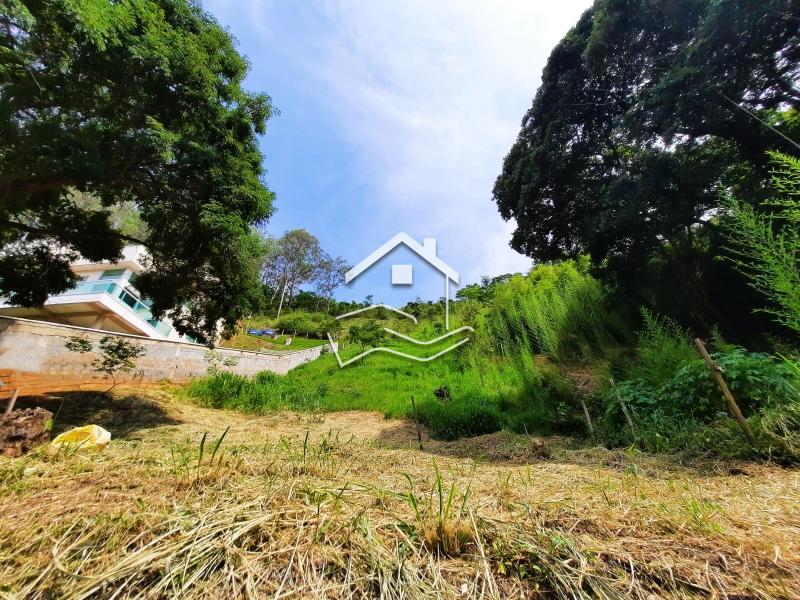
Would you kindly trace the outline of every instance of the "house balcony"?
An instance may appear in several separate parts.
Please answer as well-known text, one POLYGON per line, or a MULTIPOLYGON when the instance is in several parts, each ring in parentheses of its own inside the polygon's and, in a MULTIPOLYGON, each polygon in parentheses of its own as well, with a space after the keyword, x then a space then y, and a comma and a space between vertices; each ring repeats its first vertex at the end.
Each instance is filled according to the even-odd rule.
MULTIPOLYGON (((141 245, 128 245, 123 248, 120 260, 114 262, 113 267, 118 268, 129 269, 135 273, 139 273, 144 270, 144 267, 147 260, 147 253, 145 247, 141 245)), ((110 263, 99 263, 90 261, 82 257, 71 263, 71 267, 74 272, 79 273, 95 270, 102 265, 112 264, 110 263)))
POLYGON ((177 334, 169 324, 155 318, 146 302, 138 298, 124 287, 124 281, 108 280, 81 281, 76 287, 58 295, 51 296, 42 307, 28 308, 11 306, 0 302, 0 314, 55 322, 82 327, 135 334, 157 339, 177 339, 177 334))

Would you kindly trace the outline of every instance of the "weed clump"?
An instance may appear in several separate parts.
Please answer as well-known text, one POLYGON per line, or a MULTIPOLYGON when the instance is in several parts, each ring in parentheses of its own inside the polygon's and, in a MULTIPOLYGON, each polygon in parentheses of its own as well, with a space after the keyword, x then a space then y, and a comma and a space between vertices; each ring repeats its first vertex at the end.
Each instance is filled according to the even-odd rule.
POLYGON ((599 438, 610 446, 622 446, 634 443, 651 452, 677 452, 751 458, 765 456, 791 462, 800 461, 800 395, 791 360, 779 361, 767 354, 752 352, 716 340, 717 350, 713 356, 738 404, 756 434, 757 442, 755 449, 749 445, 728 413, 722 394, 704 362, 692 349, 689 333, 667 319, 643 311, 645 325, 637 348, 639 362, 629 365, 626 379, 605 389, 593 399, 593 410, 601 415, 598 425, 599 438))
POLYGON ((503 425, 503 417, 497 404, 484 396, 476 395, 469 395, 461 398, 444 401, 433 398, 422 401, 417 408, 416 415, 418 419, 428 427, 432 436, 438 439, 450 440, 462 437, 481 435, 499 431, 503 425))

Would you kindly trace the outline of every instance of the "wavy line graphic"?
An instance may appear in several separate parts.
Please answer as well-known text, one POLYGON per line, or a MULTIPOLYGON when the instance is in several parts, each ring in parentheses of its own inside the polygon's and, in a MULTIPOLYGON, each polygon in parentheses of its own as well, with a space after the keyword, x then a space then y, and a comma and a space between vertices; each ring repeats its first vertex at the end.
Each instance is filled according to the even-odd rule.
MULTIPOLYGON (((343 362, 330 332, 327 332, 327 336, 340 368, 344 367, 370 354, 377 352, 383 352, 419 362, 429 362, 451 351, 468 342, 470 338, 465 338, 429 357, 419 357, 387 347, 380 347, 372 348, 343 362)), ((475 332, 473 328, 468 326, 464 326, 458 329, 428 341, 418 340, 388 328, 383 329, 388 333, 415 344, 425 346, 434 344, 463 331, 475 332)), ((342 319, 375 309, 382 308, 392 311, 410 319, 417 325, 417 317, 391 306, 384 304, 375 304, 368 307, 363 308, 337 316, 337 320, 342 319)))
POLYGON ((470 338, 466 338, 439 352, 429 357, 417 357, 394 349, 383 347, 372 348, 362 353, 343 362, 340 357, 330 333, 327 334, 334 353, 341 368, 346 366, 363 357, 376 352, 383 352, 410 359, 419 362, 429 362, 443 355, 468 342, 470 338))
POLYGON ((402 315, 412 320, 416 324, 418 323, 417 319, 412 315, 396 308, 385 304, 375 304, 368 307, 363 308, 337 316, 336 319, 338 320, 346 318, 367 311, 379 308, 387 309, 402 315))
POLYGON ((473 328, 468 326, 464 326, 460 328, 429 341, 417 340, 411 337, 400 333, 388 328, 384 328, 384 331, 418 345, 429 345, 434 344, 440 341, 463 331, 475 332, 473 328))

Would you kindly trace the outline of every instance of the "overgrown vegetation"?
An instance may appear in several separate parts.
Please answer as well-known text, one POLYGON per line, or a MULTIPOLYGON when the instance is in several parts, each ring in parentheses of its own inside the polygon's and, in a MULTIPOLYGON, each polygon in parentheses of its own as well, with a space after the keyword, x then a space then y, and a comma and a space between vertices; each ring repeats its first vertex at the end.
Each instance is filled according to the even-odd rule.
MULTIPOLYGON (((260 413, 287 409, 319 413, 342 410, 378 410, 388 417, 407 417, 425 424, 434 437, 448 439, 492 433, 501 429, 530 434, 562 434, 591 437, 611 447, 637 445, 647 451, 749 457, 762 456, 787 461, 799 460, 797 418, 800 386, 795 361, 726 344, 718 335, 712 341, 712 355, 758 440, 752 448, 729 414, 721 392, 694 344, 690 332, 669 318, 642 308, 636 339, 629 342, 625 316, 612 306, 601 283, 588 273, 588 260, 537 266, 530 273, 488 283, 453 304, 452 326, 469 325, 475 329, 466 345, 431 363, 417 363, 384 354, 372 354, 341 370, 331 353, 284 376, 264 373, 250 379, 224 372, 192 384, 187 393, 209 406, 260 413)), ((378 310, 367 316, 338 323, 339 354, 344 360, 379 344, 415 355, 431 355, 452 341, 422 349, 388 334, 386 328, 412 335, 418 339, 431 339, 444 331, 438 321, 415 324, 388 311, 378 310)), ((314 322, 311 313, 289 312, 283 318, 290 323, 314 322)), ((410 304, 404 310, 423 315, 433 304, 410 304)))
POLYGON ((593 407, 602 415, 599 421, 599 434, 607 444, 620 446, 634 443, 651 452, 672 452, 683 451, 730 456, 767 456, 793 461, 800 459, 796 453, 798 429, 793 419, 800 404, 800 380, 786 362, 764 353, 754 353, 716 340, 716 351, 712 355, 739 406, 757 433, 758 442, 755 448, 750 447, 728 412, 721 392, 704 362, 693 348, 688 333, 669 319, 654 317, 645 311, 645 327, 640 336, 635 357, 616 368, 624 380, 617 384, 612 383, 593 398, 593 407), (778 415, 785 415, 786 419, 777 419, 778 415))
POLYGON ((733 255, 729 260, 747 276, 752 286, 763 294, 772 305, 762 310, 771 314, 782 324, 800 334, 800 159, 772 151, 770 155, 774 165, 772 181, 775 190, 782 197, 767 203, 774 211, 763 215, 751 205, 727 195, 725 205, 730 218, 724 221, 733 255))

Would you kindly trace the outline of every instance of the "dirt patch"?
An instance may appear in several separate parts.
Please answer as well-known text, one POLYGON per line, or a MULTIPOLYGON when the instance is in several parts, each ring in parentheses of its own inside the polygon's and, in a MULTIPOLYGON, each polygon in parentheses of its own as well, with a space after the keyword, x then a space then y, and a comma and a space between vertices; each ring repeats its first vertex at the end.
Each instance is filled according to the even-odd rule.
POLYGON ((14 458, 25 454, 34 448, 48 442, 50 437, 52 413, 41 408, 13 410, 7 414, 0 414, 0 454, 5 457, 14 458))

